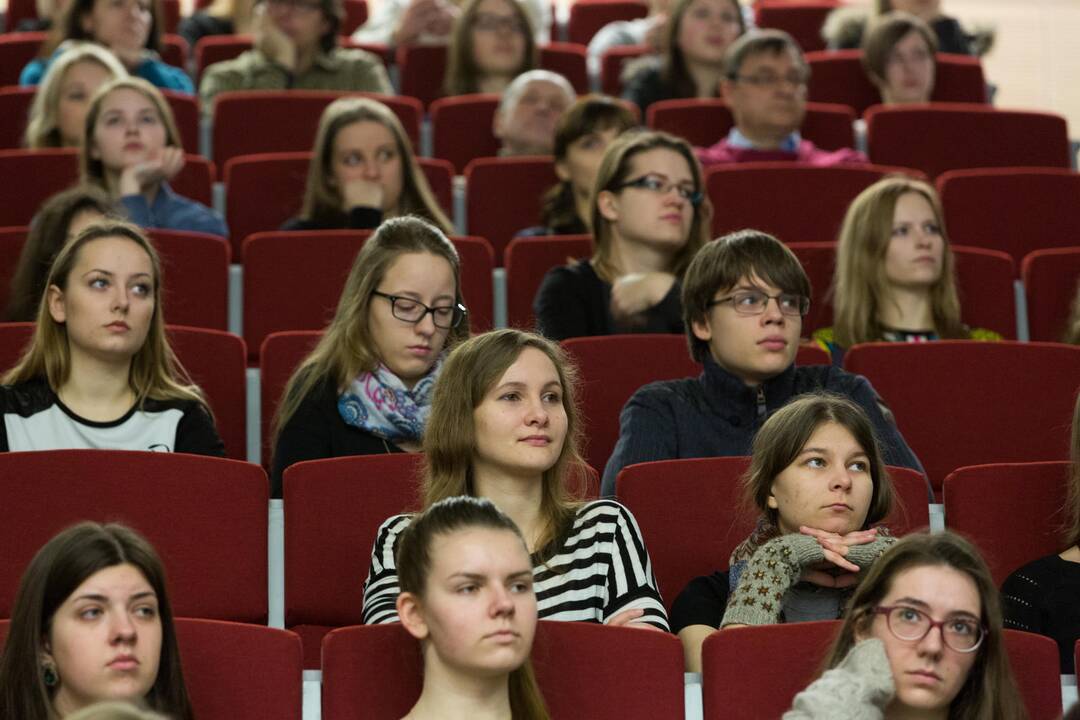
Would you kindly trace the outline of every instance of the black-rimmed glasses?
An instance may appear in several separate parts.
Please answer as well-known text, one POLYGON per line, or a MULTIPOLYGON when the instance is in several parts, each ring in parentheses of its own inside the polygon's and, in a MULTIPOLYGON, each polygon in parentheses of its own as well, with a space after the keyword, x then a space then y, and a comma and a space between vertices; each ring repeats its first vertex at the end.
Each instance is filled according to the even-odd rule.
POLYGON ((430 307, 412 298, 373 291, 373 295, 384 298, 390 301, 392 315, 399 320, 416 324, 420 322, 430 312, 435 327, 442 329, 450 329, 458 326, 468 313, 464 305, 457 303, 449 305, 430 307))
POLYGON ((614 189, 619 190, 629 187, 645 190, 662 195, 666 195, 674 189, 678 196, 692 205, 697 206, 703 201, 703 193, 686 186, 676 184, 654 175, 645 175, 638 178, 624 182, 614 189))
POLYGON ((940 628, 944 644, 956 652, 967 653, 975 651, 980 645, 986 633, 985 628, 973 618, 961 616, 948 618, 941 621, 934 620, 926 613, 910 606, 898 605, 896 606, 879 606, 874 608, 873 613, 885 615, 888 629, 898 639, 906 641, 920 641, 934 628, 940 628))
POLYGON ((776 300, 782 314, 794 317, 802 317, 808 313, 810 305, 810 299, 805 296, 789 293, 781 293, 777 295, 771 295, 759 290, 745 290, 736 292, 726 297, 710 301, 706 307, 710 308, 719 304, 731 302, 734 309, 739 315, 759 315, 765 312, 770 300, 776 300))

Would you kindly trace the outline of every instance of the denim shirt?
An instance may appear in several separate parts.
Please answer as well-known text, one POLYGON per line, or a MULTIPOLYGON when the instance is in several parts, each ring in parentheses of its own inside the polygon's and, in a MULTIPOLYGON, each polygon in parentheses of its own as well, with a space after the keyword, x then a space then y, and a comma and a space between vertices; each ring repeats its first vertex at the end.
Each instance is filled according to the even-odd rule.
POLYGON ((202 232, 227 237, 228 229, 220 214, 198 202, 181 196, 175 193, 168 184, 162 182, 152 204, 142 194, 123 196, 120 202, 129 220, 141 227, 172 230, 202 232))

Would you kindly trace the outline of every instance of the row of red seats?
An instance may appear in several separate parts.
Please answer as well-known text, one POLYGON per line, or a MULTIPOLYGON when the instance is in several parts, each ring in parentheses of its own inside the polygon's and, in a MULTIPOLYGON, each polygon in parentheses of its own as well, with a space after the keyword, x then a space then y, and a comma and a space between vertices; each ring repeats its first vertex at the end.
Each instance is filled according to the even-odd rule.
MULTIPOLYGON (((85 517, 117 519, 137 527, 157 546, 168 567, 176 614, 258 624, 267 620, 267 479, 259 466, 198 456, 73 450, 0 455, 0 486, 11 521, 0 526, 5 552, 0 559, 0 617, 9 617, 20 573, 39 546, 60 528, 85 517)), ((372 542, 378 525, 389 515, 418 508, 415 479, 420 468, 418 455, 386 455, 329 459, 298 464, 285 471, 284 624, 303 639, 305 667, 318 667, 321 642, 330 630, 358 623, 372 542)), ((747 464, 747 458, 711 458, 638 464, 625 469, 618 478, 618 497, 634 512, 648 544, 659 587, 669 605, 690 579, 726 567, 730 551, 751 527, 738 509, 738 479, 747 464), (687 538, 692 538, 698 552, 686 553, 687 538)), ((1059 550, 1053 524, 1045 522, 1065 503, 1067 461, 969 466, 951 472, 944 485, 945 526, 969 536, 982 550, 998 584, 1019 565, 1059 550)), ((897 535, 928 526, 925 483, 915 472, 892 469, 903 506, 890 520, 897 535)))

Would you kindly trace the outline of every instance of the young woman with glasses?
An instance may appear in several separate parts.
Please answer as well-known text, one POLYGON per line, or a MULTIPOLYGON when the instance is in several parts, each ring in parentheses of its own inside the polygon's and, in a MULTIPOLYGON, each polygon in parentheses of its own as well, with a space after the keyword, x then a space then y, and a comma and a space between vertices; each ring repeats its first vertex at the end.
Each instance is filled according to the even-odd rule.
POLYGON ((796 698, 784 720, 812 720, 843 717, 928 720, 932 718, 985 718, 989 720, 1021 720, 1027 716, 1012 674, 1002 634, 1002 614, 999 596, 985 563, 971 543, 950 532, 935 534, 914 534, 901 539, 874 564, 852 597, 847 616, 827 661, 828 670, 796 698))
POLYGON ((712 206, 703 194, 702 171, 686 141, 661 132, 625 133, 610 144, 600 164, 594 186, 591 225, 595 246, 593 257, 550 270, 545 277, 534 302, 538 329, 551 339, 633 332, 679 333, 683 330, 679 280, 697 251, 706 242, 712 206))
POLYGON ((282 472, 290 465, 304 460, 342 456, 418 451, 445 351, 468 336, 467 310, 462 303, 459 258, 453 245, 438 228, 419 218, 408 216, 387 220, 365 243, 354 262, 333 319, 311 354, 300 364, 286 387, 276 421, 272 482, 272 495, 280 497, 282 472))

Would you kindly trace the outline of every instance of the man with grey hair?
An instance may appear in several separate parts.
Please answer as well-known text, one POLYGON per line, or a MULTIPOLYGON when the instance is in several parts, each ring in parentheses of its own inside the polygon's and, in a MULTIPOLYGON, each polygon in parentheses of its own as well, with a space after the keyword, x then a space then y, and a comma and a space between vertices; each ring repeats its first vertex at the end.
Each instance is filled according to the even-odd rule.
POLYGON ((518 75, 502 94, 499 106, 494 116, 493 133, 502 143, 499 154, 503 156, 550 155, 554 148, 555 127, 560 116, 576 99, 575 90, 562 75, 546 70, 533 70, 518 75))
POLYGON ((791 36, 780 30, 763 30, 745 34, 730 46, 725 55, 724 79, 720 83, 721 95, 733 114, 734 126, 725 138, 709 148, 697 148, 697 154, 703 165, 761 161, 796 161, 821 166, 869 162, 863 154, 851 148, 842 148, 831 151, 818 148, 811 142, 802 138, 799 132, 806 110, 807 83, 810 71, 801 49, 791 36))

